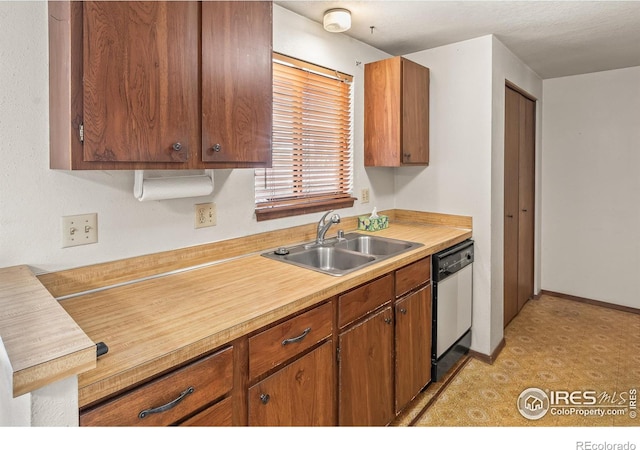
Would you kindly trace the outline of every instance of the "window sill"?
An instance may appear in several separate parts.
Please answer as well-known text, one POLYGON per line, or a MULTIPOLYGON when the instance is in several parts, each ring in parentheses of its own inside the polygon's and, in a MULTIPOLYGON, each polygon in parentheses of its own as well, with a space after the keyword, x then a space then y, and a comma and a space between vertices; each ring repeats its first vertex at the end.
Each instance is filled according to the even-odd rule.
POLYGON ((262 221, 307 214, 316 212, 325 211, 332 209, 339 209, 352 207, 356 199, 353 197, 348 197, 342 198, 294 205, 277 206, 255 210, 256 218, 258 222, 262 221))

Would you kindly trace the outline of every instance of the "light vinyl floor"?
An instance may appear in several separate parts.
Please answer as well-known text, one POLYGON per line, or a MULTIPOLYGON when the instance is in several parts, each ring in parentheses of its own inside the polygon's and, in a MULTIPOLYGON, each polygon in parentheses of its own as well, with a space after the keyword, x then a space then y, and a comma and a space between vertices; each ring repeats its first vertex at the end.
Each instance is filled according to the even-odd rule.
POLYGON ((505 346, 492 365, 471 357, 459 363, 457 373, 448 379, 430 385, 413 403, 410 409, 391 425, 496 427, 501 426, 585 427, 640 426, 640 404, 634 409, 631 404, 632 391, 640 391, 640 315, 560 298, 543 295, 540 299, 528 301, 520 313, 505 329, 505 346), (593 402, 581 394, 589 390, 588 396, 597 398, 597 404, 587 407, 558 402, 556 409, 551 401, 545 415, 535 420, 524 417, 517 408, 518 397, 527 388, 537 388, 551 395, 580 391, 575 398, 587 402, 593 402), (564 407, 576 407, 575 412, 564 407))

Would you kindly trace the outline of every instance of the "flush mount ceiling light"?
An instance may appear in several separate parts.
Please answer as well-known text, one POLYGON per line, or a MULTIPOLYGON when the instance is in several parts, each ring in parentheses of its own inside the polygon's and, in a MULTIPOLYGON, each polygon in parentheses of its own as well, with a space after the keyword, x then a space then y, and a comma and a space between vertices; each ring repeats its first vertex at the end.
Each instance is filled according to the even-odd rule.
POLYGON ((325 30, 334 33, 347 31, 351 26, 351 14, 349 10, 339 8, 337 9, 331 9, 326 11, 324 15, 323 25, 325 30))

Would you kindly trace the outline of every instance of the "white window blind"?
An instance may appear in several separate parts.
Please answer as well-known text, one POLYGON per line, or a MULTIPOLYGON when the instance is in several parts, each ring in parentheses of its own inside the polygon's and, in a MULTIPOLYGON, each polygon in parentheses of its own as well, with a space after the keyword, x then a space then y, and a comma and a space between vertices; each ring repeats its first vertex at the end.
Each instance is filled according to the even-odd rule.
POLYGON ((272 168, 255 170, 255 187, 256 213, 260 221, 260 215, 275 209, 302 209, 309 213, 315 204, 321 209, 335 202, 354 202, 351 196, 352 186, 352 145, 351 76, 274 53, 273 68, 273 119, 272 168))

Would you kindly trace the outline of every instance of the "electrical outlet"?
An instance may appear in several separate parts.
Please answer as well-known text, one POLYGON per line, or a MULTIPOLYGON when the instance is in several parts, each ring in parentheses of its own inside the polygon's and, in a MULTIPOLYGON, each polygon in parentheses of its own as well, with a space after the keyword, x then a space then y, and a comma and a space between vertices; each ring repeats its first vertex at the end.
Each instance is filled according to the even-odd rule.
POLYGON ((369 203, 370 197, 369 189, 367 188, 365 188, 361 190, 361 203, 369 203))
POLYGON ((216 207, 215 203, 205 203, 201 204, 195 204, 195 228, 201 228, 215 226, 216 224, 216 207))
POLYGON ((62 246, 63 248, 88 244, 97 243, 98 241, 97 213, 62 217, 62 246))

